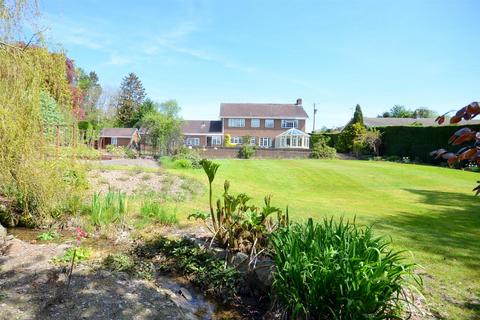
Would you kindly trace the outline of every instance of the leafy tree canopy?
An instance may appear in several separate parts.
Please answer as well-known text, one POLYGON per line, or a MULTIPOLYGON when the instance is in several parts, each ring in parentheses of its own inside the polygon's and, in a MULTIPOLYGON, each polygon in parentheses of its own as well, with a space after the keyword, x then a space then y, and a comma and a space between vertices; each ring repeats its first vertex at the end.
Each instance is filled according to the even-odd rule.
POLYGON ((176 103, 176 101, 174 104, 169 102, 160 104, 160 111, 157 107, 157 104, 150 100, 148 100, 148 104, 144 106, 145 110, 149 107, 154 107, 154 109, 144 114, 139 123, 140 126, 145 129, 148 133, 146 138, 156 151, 160 151, 160 154, 171 153, 176 144, 181 138, 181 131, 180 127, 181 123, 181 119, 178 115, 180 109, 176 103))
POLYGON ((433 118, 439 115, 435 111, 425 107, 421 107, 414 110, 409 109, 402 105, 395 105, 388 111, 383 113, 378 117, 390 118, 388 117, 395 118, 433 118))
POLYGON ((117 107, 117 121, 122 125, 126 127, 131 127, 135 125, 138 120, 137 118, 139 111, 140 107, 143 103, 146 95, 145 90, 142 83, 136 74, 131 73, 125 77, 121 85, 119 99, 117 107))

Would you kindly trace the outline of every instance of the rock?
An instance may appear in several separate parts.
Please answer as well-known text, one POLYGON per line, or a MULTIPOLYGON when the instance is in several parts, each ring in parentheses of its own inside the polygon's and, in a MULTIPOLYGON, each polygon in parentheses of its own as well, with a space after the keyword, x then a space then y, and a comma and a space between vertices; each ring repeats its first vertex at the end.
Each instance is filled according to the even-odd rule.
POLYGON ((178 292, 178 294, 184 298, 188 301, 191 301, 192 300, 192 296, 188 290, 186 288, 182 287, 181 287, 178 292))
POLYGON ((248 272, 250 259, 248 255, 242 252, 237 252, 233 257, 231 261, 231 265, 236 268, 239 272, 243 273, 248 272))
POLYGON ((254 286, 255 291, 259 291, 263 293, 269 292, 273 282, 273 272, 275 268, 274 261, 269 258, 264 258, 258 260, 252 273, 251 274, 251 282, 254 286))
POLYGON ((5 240, 7 236, 7 231, 0 223, 0 243, 3 243, 5 240))
POLYGON ((227 255, 227 251, 226 249, 222 249, 217 247, 213 247, 211 250, 215 257, 221 260, 223 260, 225 259, 227 255))

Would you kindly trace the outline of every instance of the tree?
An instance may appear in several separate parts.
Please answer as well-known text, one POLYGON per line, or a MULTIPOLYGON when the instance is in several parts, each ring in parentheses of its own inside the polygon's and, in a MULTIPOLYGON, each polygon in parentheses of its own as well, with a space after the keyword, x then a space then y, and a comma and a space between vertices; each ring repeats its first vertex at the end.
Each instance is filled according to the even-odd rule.
POLYGON ((413 112, 402 105, 394 105, 391 109, 389 113, 391 117, 396 118, 413 118, 413 112))
POLYGON ((159 109, 159 104, 148 98, 140 105, 138 109, 134 119, 135 125, 136 127, 140 127, 141 120, 145 117, 144 116, 152 112, 158 111, 159 109))
POLYGON ((363 114, 361 108, 359 104, 357 104, 355 108, 355 111, 352 119, 352 123, 359 123, 363 124, 363 114))
POLYGON ((437 116, 437 112, 434 111, 425 107, 419 107, 413 111, 409 109, 402 105, 395 105, 388 111, 383 113, 378 117, 391 118, 433 118, 437 116))
POLYGON ((75 74, 75 81, 76 87, 80 89, 82 97, 81 103, 81 107, 84 111, 87 120, 92 121, 99 121, 100 113, 97 107, 98 101, 102 92, 102 88, 98 82, 99 78, 95 71, 92 71, 87 74, 82 68, 77 68, 75 74))
POLYGON ((355 110, 353 117, 347 125, 342 131, 339 135, 338 139, 336 143, 335 148, 340 152, 348 152, 352 151, 353 146, 353 142, 358 135, 362 134, 365 130, 365 126, 363 122, 363 114, 360 105, 357 104, 355 110))
MULTIPOLYGON (((474 162, 478 165, 480 165, 480 133, 465 127, 456 131, 449 140, 448 143, 452 145, 457 146, 467 143, 470 145, 465 146, 456 152, 457 153, 449 152, 442 148, 431 152, 431 156, 435 156, 436 159, 442 158, 445 159, 450 166, 454 165, 457 161, 467 161, 474 162)), ((450 124, 458 124, 462 119, 467 121, 473 119, 480 114, 480 106, 478 102, 473 102, 457 111, 455 115, 450 118, 450 124)), ((444 123, 448 112, 436 118, 436 120, 440 125, 444 123)), ((480 181, 478 181, 479 185, 474 188, 476 195, 480 194, 480 181)))
POLYGON ((378 157, 381 143, 381 132, 375 129, 370 129, 365 131, 361 134, 356 137, 353 143, 353 150, 356 156, 358 157, 363 154, 372 154, 378 157))
POLYGON ((118 121, 120 125, 127 127, 131 127, 135 125, 140 107, 144 101, 145 97, 145 90, 138 76, 133 73, 131 73, 124 78, 122 84, 121 84, 119 100, 118 102, 116 116, 118 121))
MULTIPOLYGON (((168 112, 172 109, 164 109, 160 108, 160 110, 154 109, 143 116, 139 123, 140 126, 145 129, 147 133, 146 137, 148 141, 152 146, 153 150, 162 154, 171 154, 175 146, 182 138, 180 124, 181 126, 181 120, 178 115, 179 106, 175 104, 177 109, 176 113, 168 112)), ((155 106, 158 104, 154 103, 152 104, 155 106)))
POLYGON ((167 100, 160 105, 160 110, 171 117, 177 117, 179 116, 180 108, 176 100, 167 100))
POLYGON ((416 118, 436 118, 438 115, 439 114, 435 111, 425 107, 421 107, 416 109, 415 110, 413 113, 413 117, 416 118))

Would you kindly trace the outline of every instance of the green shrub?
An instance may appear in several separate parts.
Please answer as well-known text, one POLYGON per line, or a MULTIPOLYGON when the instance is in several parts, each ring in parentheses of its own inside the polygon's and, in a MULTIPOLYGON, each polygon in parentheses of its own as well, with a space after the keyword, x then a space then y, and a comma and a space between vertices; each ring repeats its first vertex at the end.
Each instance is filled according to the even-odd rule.
POLYGON ((176 150, 174 156, 173 154, 172 159, 173 161, 180 160, 189 160, 191 167, 196 169, 201 168, 200 162, 201 158, 196 149, 190 149, 184 146, 182 146, 176 150))
POLYGON ((339 134, 335 147, 337 151, 345 153, 352 151, 353 147, 354 140, 359 136, 363 134, 366 130, 362 123, 355 123, 348 126, 339 134))
POLYGON ((370 155, 371 153, 369 152, 370 150, 368 146, 367 146, 365 142, 359 139, 355 139, 353 143, 352 149, 352 153, 358 158, 364 155, 370 155))
POLYGON ((84 198, 88 183, 84 166, 70 159, 53 159, 34 161, 26 161, 19 164, 18 171, 10 171, 11 177, 2 176, 6 172, 0 172, 0 195, 13 200, 13 205, 9 210, 0 214, 0 223, 10 226, 20 225, 27 226, 32 226, 51 223, 52 218, 56 220, 66 213, 77 213, 80 208, 79 204, 84 198))
POLYGON ((108 153, 110 153, 112 156, 126 158, 136 158, 137 155, 135 151, 130 148, 122 146, 107 145, 106 149, 108 153))
POLYGON ((152 259, 155 263, 159 263, 156 258, 161 253, 166 259, 161 261, 159 266, 162 271, 182 275, 188 278, 189 282, 202 289, 208 294, 224 301, 234 301, 238 296, 241 283, 241 275, 235 268, 227 266, 224 261, 217 258, 209 251, 195 245, 190 241, 185 239, 179 240, 171 240, 162 237, 148 242, 143 246, 135 248, 134 253, 141 258, 152 259))
POLYGON ((94 194, 92 200, 89 213, 91 221, 93 225, 98 227, 105 226, 122 221, 127 211, 127 197, 125 193, 119 191, 115 191, 109 190, 107 194, 104 196, 99 193, 94 194))
POLYGON ((329 146, 328 147, 329 137, 323 136, 319 136, 316 140, 311 152, 311 158, 318 159, 322 158, 331 159, 336 158, 336 149, 329 146))
MULTIPOLYGON (((249 159, 254 156, 256 151, 254 146, 249 145, 248 143, 244 143, 239 150, 239 155, 238 153, 239 158, 244 159, 249 159)), ((250 141, 250 139, 247 140, 250 141)))
POLYGON ((272 242, 275 252, 276 271, 274 275, 273 287, 280 308, 288 312, 292 319, 386 319, 398 317, 405 299, 404 287, 422 283, 414 273, 415 264, 406 263, 400 253, 392 251, 389 247, 390 243, 383 238, 374 236, 371 227, 359 227, 354 224, 325 219, 323 223, 315 224, 310 218, 306 224, 297 224, 279 230, 272 235, 272 242))
POLYGON ((102 154, 99 150, 89 147, 83 144, 79 144, 78 146, 74 147, 65 146, 57 148, 54 146, 49 147, 49 154, 53 156, 53 155, 57 155, 62 158, 74 158, 81 159, 96 160, 101 159, 102 154))
POLYGON ((209 198, 211 226, 207 221, 209 217, 202 212, 197 212, 189 215, 188 219, 193 218, 203 220, 206 224, 206 226, 214 235, 219 244, 230 249, 250 253, 254 247, 258 251, 267 246, 270 233, 278 227, 287 225, 289 223, 288 208, 285 214, 278 208, 271 205, 271 195, 264 196, 264 204, 261 208, 247 203, 252 199, 244 193, 240 193, 236 195, 230 193, 230 183, 226 179, 224 183, 224 191, 220 199, 217 200, 215 209, 213 205, 213 193, 212 184, 218 169, 220 165, 204 158, 201 163, 209 181, 209 198), (276 216, 275 222, 272 216, 276 216))
POLYGON ((379 150, 381 143, 381 132, 378 130, 373 128, 365 131, 359 135, 354 139, 353 144, 352 150, 356 157, 360 157, 366 155, 370 155, 379 156, 379 150))
POLYGON ((41 241, 49 241, 54 240, 59 238, 61 236, 55 231, 45 231, 47 232, 43 232, 37 236, 37 239, 41 241))
POLYGON ((162 167, 170 169, 174 168, 174 162, 170 156, 163 156, 159 158, 158 161, 162 167))
POLYGON ((124 254, 118 253, 116 254, 109 254, 105 259, 103 263, 106 268, 112 271, 121 272, 128 272, 132 271, 135 265, 134 261, 133 260, 130 256, 124 254))
POLYGON ((133 159, 137 158, 137 153, 131 148, 124 148, 125 156, 128 158, 133 159))
POLYGON ((90 249, 85 247, 73 247, 68 249, 67 249, 65 253, 61 256, 52 258, 52 262, 53 262, 57 264, 67 264, 71 263, 74 255, 75 253, 75 263, 78 263, 86 260, 90 257, 91 253, 90 249))
POLYGON ((330 147, 335 147, 336 143, 337 144, 339 133, 314 133, 310 135, 310 148, 312 149, 317 141, 320 139, 324 139, 324 137, 327 141, 327 145, 330 147))
POLYGON ((177 159, 179 160, 174 160, 173 165, 174 168, 179 169, 190 169, 193 167, 192 162, 188 159, 177 159))
POLYGON ((159 223, 163 225, 172 225, 178 223, 178 220, 175 212, 169 212, 162 204, 157 201, 151 200, 146 200, 144 203, 143 201, 140 211, 142 218, 159 223))

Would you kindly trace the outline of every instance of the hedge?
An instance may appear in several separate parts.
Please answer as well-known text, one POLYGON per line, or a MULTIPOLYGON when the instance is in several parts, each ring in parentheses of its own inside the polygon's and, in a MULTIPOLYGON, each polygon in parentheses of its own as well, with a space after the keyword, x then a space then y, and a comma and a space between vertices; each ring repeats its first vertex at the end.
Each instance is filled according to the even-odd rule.
POLYGON ((333 147, 335 147, 336 142, 338 138, 339 133, 312 133, 314 134, 310 134, 310 149, 312 149, 314 145, 318 140, 320 136, 325 136, 329 138, 328 145, 328 146, 333 147))
POLYGON ((461 128, 466 127, 476 131, 480 131, 480 125, 470 125, 457 126, 451 125, 446 126, 426 127, 404 126, 381 127, 377 128, 382 134, 382 145, 380 150, 381 156, 391 156, 408 157, 412 160, 418 160, 429 163, 439 163, 440 161, 432 158, 429 154, 432 151, 441 148, 454 152, 458 151, 459 146, 452 146, 448 144, 448 140, 453 134, 453 133, 461 128))

